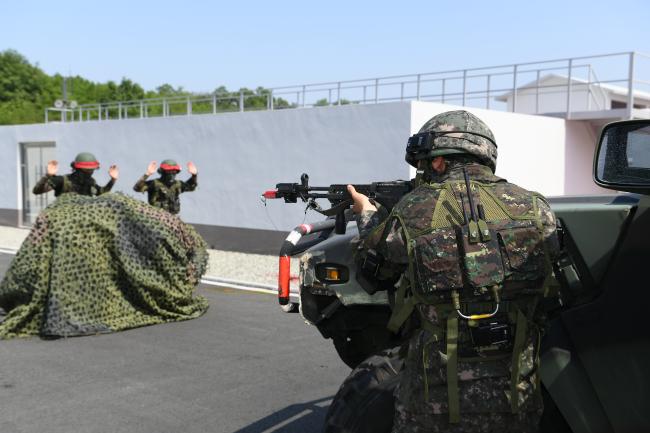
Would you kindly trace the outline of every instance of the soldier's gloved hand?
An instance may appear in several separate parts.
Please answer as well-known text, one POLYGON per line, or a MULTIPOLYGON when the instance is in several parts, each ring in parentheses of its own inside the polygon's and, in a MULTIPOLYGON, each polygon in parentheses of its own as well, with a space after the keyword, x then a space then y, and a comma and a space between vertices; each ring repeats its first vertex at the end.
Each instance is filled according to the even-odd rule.
POLYGON ((52 160, 48 162, 47 169, 47 174, 51 176, 57 175, 56 174, 58 170, 58 161, 54 160, 52 160))
POLYGON ((352 209, 354 213, 359 214, 365 211, 377 211, 377 209, 370 201, 368 197, 362 194, 357 192, 353 185, 348 185, 347 189, 354 203, 352 209))
POLYGON ((188 172, 193 175, 197 175, 198 172, 196 167, 193 162, 191 162, 191 161, 187 163, 188 172))
POLYGON ((153 161, 149 163, 149 164, 146 171, 146 175, 149 176, 155 172, 157 167, 157 165, 156 161, 153 161))
POLYGON ((115 165, 111 165, 109 168, 109 175, 113 180, 117 180, 119 176, 119 171, 117 166, 115 165))

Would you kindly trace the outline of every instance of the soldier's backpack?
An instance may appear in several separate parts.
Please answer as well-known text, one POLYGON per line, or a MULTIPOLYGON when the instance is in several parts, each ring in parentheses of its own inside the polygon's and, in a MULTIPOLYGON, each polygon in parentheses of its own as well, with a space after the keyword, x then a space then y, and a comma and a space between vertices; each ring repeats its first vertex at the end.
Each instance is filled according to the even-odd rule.
MULTIPOLYGON (((517 413, 519 401, 517 385, 520 377, 520 357, 526 345, 527 337, 535 326, 534 316, 538 302, 548 290, 552 272, 550 256, 544 236, 544 222, 539 207, 544 199, 541 195, 529 192, 506 182, 486 183, 470 180, 465 172, 465 180, 423 185, 413 192, 414 196, 403 205, 397 204, 390 216, 385 230, 392 226, 391 220, 399 221, 408 251, 408 268, 395 295, 395 305, 388 327, 395 333, 411 314, 417 304, 435 305, 440 327, 422 318, 421 324, 437 341, 446 341, 447 376, 450 422, 459 422, 459 405, 457 363, 459 355, 463 361, 482 361, 512 357, 511 388, 511 410, 517 413), (459 324, 471 337, 471 341, 459 341, 459 324)), ((428 386, 425 382, 425 399, 428 394, 428 386)))

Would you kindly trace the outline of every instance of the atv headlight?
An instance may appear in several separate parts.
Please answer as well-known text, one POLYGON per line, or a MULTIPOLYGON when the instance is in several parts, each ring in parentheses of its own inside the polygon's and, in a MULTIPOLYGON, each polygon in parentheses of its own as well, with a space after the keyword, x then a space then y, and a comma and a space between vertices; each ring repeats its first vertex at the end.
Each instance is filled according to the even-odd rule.
POLYGON ((317 279, 324 283, 340 284, 349 281, 349 271, 347 267, 342 265, 326 263, 316 265, 316 273, 317 279))

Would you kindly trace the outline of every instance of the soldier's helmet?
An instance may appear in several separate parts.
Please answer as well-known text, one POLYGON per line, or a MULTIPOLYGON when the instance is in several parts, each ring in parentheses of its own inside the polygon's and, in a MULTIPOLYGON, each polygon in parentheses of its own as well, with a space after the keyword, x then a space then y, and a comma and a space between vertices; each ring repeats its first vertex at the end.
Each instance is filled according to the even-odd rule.
POLYGON ((458 154, 466 154, 474 156, 483 164, 489 166, 494 173, 496 168, 497 152, 497 145, 493 134, 487 125, 475 115, 463 110, 440 113, 433 117, 424 124, 418 133, 410 137, 407 146, 405 159, 410 165, 417 167, 419 160, 433 158, 439 156, 458 154))
POLYGON ((167 159, 162 161, 158 170, 159 174, 166 173, 177 173, 181 171, 181 167, 175 160, 169 159, 167 159))
POLYGON ((88 152, 82 152, 77 155, 74 160, 71 164, 72 168, 76 169, 80 169, 91 170, 97 169, 100 167, 99 163, 93 154, 88 152))

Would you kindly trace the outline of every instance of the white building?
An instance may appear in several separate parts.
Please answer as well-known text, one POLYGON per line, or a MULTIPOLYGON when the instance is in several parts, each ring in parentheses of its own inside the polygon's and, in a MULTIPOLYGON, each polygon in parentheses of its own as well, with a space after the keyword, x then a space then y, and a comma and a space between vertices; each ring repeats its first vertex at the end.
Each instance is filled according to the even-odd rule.
MULTIPOLYGON (((297 86, 283 91, 295 98, 294 109, 274 109, 274 97, 282 92, 275 88, 264 111, 245 111, 244 94, 238 95, 238 112, 218 113, 215 94, 177 100, 133 101, 83 106, 67 114, 75 121, 0 127, 0 171, 4 176, 0 186, 0 224, 26 227, 53 197, 32 195, 31 188, 44 172, 48 159, 58 159, 61 173, 69 172, 67 163, 80 151, 93 152, 103 166, 94 176, 100 184, 108 181, 107 167, 116 163, 121 175, 114 189, 145 200, 146 196, 133 192, 133 185, 144 172, 149 161, 171 158, 183 163, 194 160, 199 170, 197 191, 181 195, 181 218, 194 225, 214 249, 275 254, 288 230, 305 221, 321 219, 315 212, 305 216, 305 205, 270 201, 264 206, 259 195, 281 182, 299 182, 301 173, 309 173, 311 185, 325 186, 334 183, 360 183, 411 178, 414 170, 404 161, 405 143, 430 117, 445 111, 464 108, 481 118, 495 133, 499 155, 496 174, 526 188, 551 196, 611 193, 596 187, 591 178, 595 146, 603 123, 630 117, 650 118, 650 94, 626 91, 636 82, 631 71, 627 88, 549 74, 549 61, 538 66, 530 64, 447 72, 297 86), (534 74, 540 79, 522 86, 516 85, 519 73, 534 74), (183 115, 170 115, 169 106, 172 102, 188 108, 183 115), (494 88, 497 76, 513 84, 509 93, 503 93, 509 87, 494 88), (488 109, 495 96, 509 111, 488 109), (313 103, 324 95, 331 105, 320 107, 313 103), (162 104, 161 117, 150 117, 156 104, 162 104), (213 108, 198 115, 199 108, 211 102, 213 108), (482 89, 469 86, 476 81, 486 83, 482 89), (467 107, 479 101, 485 103, 486 108, 467 107), (338 105, 345 98, 351 105, 338 105), (633 101, 634 108, 627 108, 627 101, 633 101)), ((553 62, 572 71, 573 58, 553 62)), ((635 53, 616 54, 634 63, 635 53)))
MULTIPOLYGON (((624 87, 579 79, 555 74, 548 74, 536 80, 496 97, 495 100, 506 103, 508 111, 521 113, 564 117, 568 111, 572 119, 625 118, 629 99, 629 89, 624 87)), ((650 117, 650 93, 643 92, 634 90, 633 117, 650 117)))

